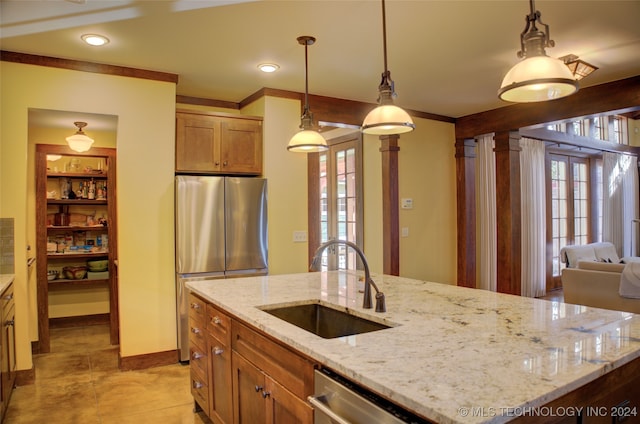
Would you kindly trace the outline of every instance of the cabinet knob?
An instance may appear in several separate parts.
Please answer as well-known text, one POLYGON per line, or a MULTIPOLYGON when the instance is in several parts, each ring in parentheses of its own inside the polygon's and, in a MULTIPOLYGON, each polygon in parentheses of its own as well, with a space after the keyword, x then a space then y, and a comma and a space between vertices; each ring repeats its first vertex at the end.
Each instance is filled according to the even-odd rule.
POLYGON ((200 305, 199 304, 194 302, 195 303, 191 303, 191 308, 196 310, 200 309, 200 305))
POLYGON ((214 164, 215 166, 219 166, 220 164, 219 160, 218 162, 217 160, 214 164))
POLYGON ((193 352, 192 355, 192 359, 197 360, 203 357, 204 355, 204 354, 197 352, 193 352))
POLYGON ((216 346, 212 349, 212 353, 215 355, 221 355, 224 351, 223 349, 217 346, 216 346))
POLYGON ((203 386, 203 384, 197 381, 193 381, 193 388, 198 389, 202 388, 203 386))
POLYGON ((3 297, 3 300, 8 301, 12 300, 14 295, 12 294, 14 293, 12 293, 8 295, 3 297))
POLYGON ((211 322, 217 325, 219 325, 221 323, 221 319, 217 316, 214 316, 211 320, 211 322))
POLYGON ((265 399, 270 396, 270 392, 264 391, 262 391, 262 397, 265 399))
POLYGON ((14 326, 15 324, 15 320, 10 320, 6 322, 6 325, 9 326, 14 326))
POLYGON ((223 163, 223 166, 227 166, 228 165, 228 161, 225 160, 223 163))
POLYGON ((197 334, 201 333, 201 330, 200 329, 196 327, 192 327, 191 330, 192 333, 197 334))
POLYGON ((256 385, 255 387, 255 391, 258 392, 262 390, 263 388, 263 386, 256 385))

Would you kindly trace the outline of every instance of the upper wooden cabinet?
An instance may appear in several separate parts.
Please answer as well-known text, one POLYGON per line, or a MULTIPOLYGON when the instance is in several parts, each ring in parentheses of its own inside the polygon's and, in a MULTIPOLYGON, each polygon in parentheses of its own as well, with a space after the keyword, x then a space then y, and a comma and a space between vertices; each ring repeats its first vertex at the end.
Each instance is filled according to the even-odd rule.
POLYGON ((262 119, 257 117, 237 116, 188 111, 177 111, 176 116, 176 172, 188 172, 210 174, 239 174, 258 175, 262 174, 262 158, 263 154, 262 129, 262 119))

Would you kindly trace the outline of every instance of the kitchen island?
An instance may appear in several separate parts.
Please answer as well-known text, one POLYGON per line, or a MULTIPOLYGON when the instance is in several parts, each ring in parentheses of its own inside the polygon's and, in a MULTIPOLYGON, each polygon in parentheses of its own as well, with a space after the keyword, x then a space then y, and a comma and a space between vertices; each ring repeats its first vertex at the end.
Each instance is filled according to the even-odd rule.
MULTIPOLYGON (((387 312, 381 314, 362 307, 361 284, 356 273, 335 271, 193 282, 187 284, 191 291, 233 317, 370 390, 434 422, 453 423, 508 422, 519 416, 541 414, 570 415, 581 411, 566 409, 534 410, 564 396, 640 358, 640 315, 566 304, 384 275, 372 276, 386 298, 387 312), (353 313, 389 325, 389 329, 332 339, 324 339, 273 316, 260 308, 273 305, 294 305, 312 301, 337 305, 353 313)), ((612 415, 619 411, 603 404, 588 413, 612 415)), ((640 408, 639 399, 632 398, 628 408, 640 408)))

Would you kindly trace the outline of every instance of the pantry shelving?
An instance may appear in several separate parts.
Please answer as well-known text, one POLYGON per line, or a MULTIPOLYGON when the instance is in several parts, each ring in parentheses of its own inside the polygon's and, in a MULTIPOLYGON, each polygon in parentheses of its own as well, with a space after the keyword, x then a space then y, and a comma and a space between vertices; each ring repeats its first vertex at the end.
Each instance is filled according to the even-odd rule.
MULTIPOLYGON (((50 323, 50 291, 79 290, 100 290, 96 287, 108 287, 108 293, 110 333, 111 344, 117 344, 119 340, 118 320, 117 273, 116 170, 116 149, 106 148, 92 148, 88 152, 78 153, 63 145, 36 144, 36 247, 38 291, 38 327, 39 337, 37 350, 42 354, 50 351, 49 327, 50 323), (64 273, 65 267, 87 267, 88 261, 107 259, 107 269, 87 270, 83 278, 72 279, 64 273), (54 162, 52 154, 59 157, 54 162)), ((95 318, 92 314, 87 319, 95 318)))

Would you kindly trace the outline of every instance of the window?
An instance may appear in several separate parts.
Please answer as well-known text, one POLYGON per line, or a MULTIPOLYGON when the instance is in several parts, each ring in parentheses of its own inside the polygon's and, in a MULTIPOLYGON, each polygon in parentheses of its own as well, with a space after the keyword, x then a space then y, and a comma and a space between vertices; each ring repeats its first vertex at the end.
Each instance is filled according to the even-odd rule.
MULTIPOLYGON (((318 160, 318 199, 310 199, 310 208, 314 202, 319 209, 319 233, 318 242, 322 243, 332 239, 338 239, 353 242, 361 247, 362 241, 362 170, 361 137, 358 133, 356 140, 352 136, 347 140, 330 144, 330 150, 317 154, 318 160)), ((356 269, 357 254, 351 249, 343 245, 328 248, 324 251, 321 263, 321 270, 346 269, 356 269)), ((310 230, 314 227, 310 222, 310 230)))
POLYGON ((548 255, 551 259, 551 270, 547 283, 548 290, 561 287, 560 276, 564 264, 560 255, 561 248, 567 245, 578 244, 585 244, 600 239, 602 230, 602 172, 601 161, 593 161, 588 158, 557 154, 549 154, 548 159, 547 180, 550 188, 549 203, 547 210, 549 226, 548 231, 548 244, 550 251, 548 255), (591 163, 595 164, 592 170, 591 163))
POLYGON ((572 135, 587 137, 598 140, 611 142, 628 145, 629 144, 628 135, 628 125, 626 117, 617 115, 601 115, 585 119, 578 119, 561 123, 546 124, 545 128, 550 131, 565 132, 572 135))

